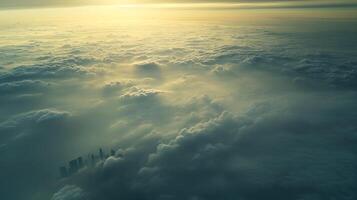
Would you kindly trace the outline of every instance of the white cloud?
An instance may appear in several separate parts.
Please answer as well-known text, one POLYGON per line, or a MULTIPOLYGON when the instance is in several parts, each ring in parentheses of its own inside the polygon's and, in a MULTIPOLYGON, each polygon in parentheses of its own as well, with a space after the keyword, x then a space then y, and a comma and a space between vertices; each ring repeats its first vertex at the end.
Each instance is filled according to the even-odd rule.
POLYGON ((322 23, 306 20, 312 30, 300 25, 279 23, 269 18, 273 23, 268 26, 257 19, 255 26, 244 23, 206 23, 182 20, 168 22, 136 24, 136 20, 127 22, 113 13, 108 21, 101 19, 85 26, 80 19, 52 26, 53 21, 43 18, 47 23, 29 24, 30 28, 25 28, 17 23, 0 30, 0 37, 5 40, 0 47, 0 156, 6 162, 0 174, 9 184, 0 184, 0 193, 7 199, 50 199, 56 185, 67 185, 53 195, 53 200, 82 198, 84 192, 91 199, 209 199, 298 199, 319 198, 354 199, 356 195, 355 151, 356 131, 356 58, 354 54, 354 30, 339 23, 340 28, 325 34, 332 24, 328 20, 322 23), (86 169, 76 176, 57 182, 57 168, 71 159, 97 151, 98 147, 108 148, 121 147, 115 155, 102 162, 94 169, 86 169), (18 177, 23 177, 23 184, 18 184, 18 177), (302 29, 297 32, 291 31, 292 27, 302 29), (14 194, 14 188, 20 192, 14 194))
POLYGON ((54 196, 50 199, 53 200, 84 200, 86 199, 82 189, 76 186, 72 185, 67 185, 65 186, 57 192, 52 195, 54 196))

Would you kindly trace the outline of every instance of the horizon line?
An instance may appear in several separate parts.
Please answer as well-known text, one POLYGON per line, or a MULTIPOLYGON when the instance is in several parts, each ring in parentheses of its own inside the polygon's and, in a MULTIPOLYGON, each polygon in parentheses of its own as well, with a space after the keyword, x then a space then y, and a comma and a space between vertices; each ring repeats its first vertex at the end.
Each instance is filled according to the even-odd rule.
POLYGON ((253 9, 308 9, 319 8, 323 9, 330 8, 357 8, 357 2, 337 2, 339 3, 331 2, 305 2, 296 1, 292 2, 261 2, 247 3, 249 2, 233 3, 228 2, 220 3, 207 3, 203 2, 191 3, 130 3, 109 3, 87 4, 61 5, 56 4, 54 5, 46 5, 12 6, 0 6, 0 11, 7 10, 39 9, 69 8, 88 7, 108 7, 129 8, 127 9, 135 8, 144 9, 142 8, 155 9, 248 9, 246 10, 253 9))

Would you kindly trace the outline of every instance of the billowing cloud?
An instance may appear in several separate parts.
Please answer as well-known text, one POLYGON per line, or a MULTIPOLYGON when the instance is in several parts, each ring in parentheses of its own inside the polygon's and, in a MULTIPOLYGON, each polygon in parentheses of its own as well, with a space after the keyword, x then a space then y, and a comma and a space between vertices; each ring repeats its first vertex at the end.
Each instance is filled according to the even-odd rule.
POLYGON ((246 199, 250 200, 271 199, 340 199, 356 199, 356 106, 356 46, 354 17, 347 12, 333 11, 314 12, 299 10, 286 12, 222 10, 218 11, 162 9, 158 14, 119 12, 116 7, 74 8, 0 12, 0 62, 0 199, 58 200, 167 199, 246 199), (85 167, 65 178, 60 178, 59 167, 68 166, 70 161, 82 157, 85 167), (105 158, 99 159, 98 148, 104 149, 105 158), (10 12, 16 16, 11 20, 3 14, 10 12), (92 164, 92 153, 97 160, 92 164))
POLYGON ((41 91, 50 86, 52 84, 41 81, 33 80, 21 80, 23 81, 5 82, 0 84, 0 92, 3 93, 9 94, 14 93, 19 93, 32 92, 41 91))
MULTIPOLYGON (((321 122, 313 116, 309 116, 298 110, 291 110, 284 116, 272 105, 258 104, 251 107, 245 115, 239 117, 225 112, 216 117, 181 130, 178 135, 167 142, 161 142, 153 149, 152 140, 148 138, 136 148, 129 148, 125 150, 118 150, 116 156, 109 158, 93 170, 89 169, 88 173, 84 172, 70 181, 82 185, 88 192, 90 199, 113 199, 122 198, 129 199, 134 196, 143 199, 208 199, 227 198, 258 199, 264 198, 291 199, 301 199, 308 198, 321 199, 327 196, 334 196, 343 199, 355 198, 354 188, 356 183, 354 176, 355 156, 348 148, 337 145, 344 140, 340 136, 328 131, 344 127, 344 125, 333 123, 334 118, 329 121, 321 122), (291 127, 292 123, 298 123, 305 127, 315 127, 304 131, 291 127), (98 181, 94 184, 89 181, 93 179, 98 181)), ((343 137, 353 137, 353 132, 345 132, 343 137)), ((323 106, 314 111, 324 112, 327 108, 323 106)), ((349 125, 353 120, 352 116, 344 122, 349 125)))
POLYGON ((145 76, 149 77, 160 78, 161 74, 161 68, 159 64, 154 62, 145 62, 143 63, 137 63, 134 65, 135 69, 136 72, 141 76, 145 76))
POLYGON ((29 134, 36 134, 36 131, 31 131, 31 127, 42 126, 47 126, 48 123, 53 125, 66 119, 70 114, 67 112, 60 111, 48 109, 43 109, 45 110, 32 111, 14 116, 14 117, 4 122, 0 123, 0 129, 3 134, 1 135, 1 139, 3 142, 12 139, 18 139, 26 136, 29 134))
POLYGON ((81 188, 79 188, 73 185, 68 185, 66 186, 65 186, 57 192, 55 193, 51 199, 52 200, 85 200, 85 196, 81 188))

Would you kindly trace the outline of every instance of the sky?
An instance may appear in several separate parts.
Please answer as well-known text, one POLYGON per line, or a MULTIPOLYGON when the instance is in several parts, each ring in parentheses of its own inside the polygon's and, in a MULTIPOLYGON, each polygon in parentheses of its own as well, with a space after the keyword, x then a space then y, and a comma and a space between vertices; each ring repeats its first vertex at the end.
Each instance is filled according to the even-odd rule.
POLYGON ((0 15, 0 199, 13 200, 232 200, 346 200, 357 199, 357 56, 357 7, 331 5, 325 6, 297 6, 232 7, 225 9, 227 5, 209 4, 207 9, 192 4, 151 6, 61 6, 47 2, 37 9, 31 1, 31 9, 2 9, 0 15), (77 169, 68 163, 82 157, 83 165, 77 169), (65 167, 65 175, 61 174, 60 167, 65 167), (101 157, 99 148, 105 153, 101 157))
POLYGON ((228 0, 224 1, 210 0, 186 0, 182 1, 174 0, 2 0, 0 3, 0 7, 7 8, 35 7, 47 7, 70 6, 93 5, 98 5, 105 4, 103 5, 114 4, 131 4, 154 3, 215 3, 253 3, 257 4, 262 3, 288 4, 290 6, 298 6, 305 5, 303 6, 320 5, 340 5, 347 6, 356 5, 357 1, 355 0, 343 0, 339 1, 325 0, 228 0))

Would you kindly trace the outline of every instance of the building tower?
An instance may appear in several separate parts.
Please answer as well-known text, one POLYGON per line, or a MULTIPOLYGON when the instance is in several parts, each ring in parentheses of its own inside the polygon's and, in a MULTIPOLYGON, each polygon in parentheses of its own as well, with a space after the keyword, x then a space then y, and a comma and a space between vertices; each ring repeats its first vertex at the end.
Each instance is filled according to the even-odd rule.
POLYGON ((71 175, 77 172, 79 168, 78 167, 78 160, 76 159, 72 160, 69 162, 69 174, 71 175))
POLYGON ((83 158, 82 157, 78 157, 77 160, 78 164, 78 168, 81 169, 84 167, 83 158))
POLYGON ((101 160, 104 160, 104 153, 101 147, 99 150, 99 155, 101 160))

